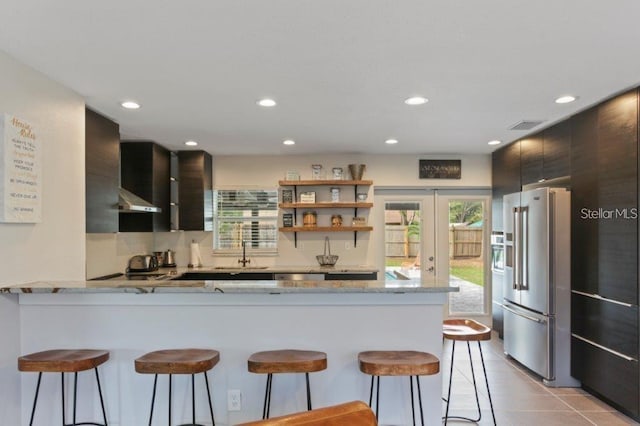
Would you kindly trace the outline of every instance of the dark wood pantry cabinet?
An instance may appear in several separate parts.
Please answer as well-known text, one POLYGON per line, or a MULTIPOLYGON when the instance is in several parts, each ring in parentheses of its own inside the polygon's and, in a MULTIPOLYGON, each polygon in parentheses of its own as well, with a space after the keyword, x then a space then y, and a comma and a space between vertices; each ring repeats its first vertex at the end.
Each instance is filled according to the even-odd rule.
POLYGON ((640 397, 638 285, 638 113, 638 91, 634 90, 606 101, 571 118, 572 131, 571 160, 572 214, 572 373, 589 390, 601 396, 621 410, 637 419, 640 415, 640 397))
POLYGON ((178 225, 179 230, 193 231, 192 230, 213 231, 213 219, 212 156, 204 151, 199 150, 195 151, 178 151, 178 201, 179 206, 178 225))
POLYGON ((89 109, 85 109, 85 169, 86 211, 86 233, 113 233, 118 232, 118 207, 119 171, 119 146, 120 142, 119 125, 105 117, 89 109))
POLYGON ((120 232, 137 232, 170 231, 170 210, 169 206, 170 194, 170 152, 156 143, 148 141, 123 141, 120 145, 121 165, 121 186, 145 200, 162 209, 161 213, 120 213, 120 232))
MULTIPOLYGON (((584 388, 636 419, 640 419, 640 314, 638 304, 639 295, 638 222, 639 196, 638 150, 639 136, 639 92, 634 89, 594 106, 548 128, 519 140, 494 152, 492 157, 493 169, 493 231, 502 231, 502 195, 517 191, 524 185, 569 176, 571 193, 571 374, 581 382, 584 388)), ((501 325, 500 313, 494 306, 494 327, 501 325)), ((501 293, 495 287, 503 284, 495 280, 494 294, 501 293)))
POLYGON ((503 196, 512 193, 517 192, 521 190, 521 147, 519 140, 493 152, 492 159, 492 231, 503 231, 503 220, 502 216, 503 200, 503 196))

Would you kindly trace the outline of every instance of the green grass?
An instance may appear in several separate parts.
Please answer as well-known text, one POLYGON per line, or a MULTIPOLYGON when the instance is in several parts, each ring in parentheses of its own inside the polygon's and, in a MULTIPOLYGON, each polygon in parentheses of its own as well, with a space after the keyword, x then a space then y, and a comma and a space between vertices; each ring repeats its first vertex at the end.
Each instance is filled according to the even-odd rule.
POLYGON ((396 257, 392 258, 390 257, 386 257, 386 259, 385 263, 387 267, 400 267, 403 262, 410 262, 412 258, 406 258, 396 257))
POLYGON ((452 265, 450 269, 450 274, 459 278, 475 284, 480 286, 484 286, 484 280, 483 271, 481 267, 475 266, 458 266, 452 265))

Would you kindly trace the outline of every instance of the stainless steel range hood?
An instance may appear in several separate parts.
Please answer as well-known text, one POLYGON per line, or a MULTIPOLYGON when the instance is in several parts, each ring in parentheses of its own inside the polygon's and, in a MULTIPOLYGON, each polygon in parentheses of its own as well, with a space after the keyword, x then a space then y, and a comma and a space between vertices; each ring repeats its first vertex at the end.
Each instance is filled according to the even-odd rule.
POLYGON ((141 213, 158 213, 162 211, 162 209, 153 205, 145 200, 125 189, 119 187, 119 201, 118 205, 120 212, 141 213))

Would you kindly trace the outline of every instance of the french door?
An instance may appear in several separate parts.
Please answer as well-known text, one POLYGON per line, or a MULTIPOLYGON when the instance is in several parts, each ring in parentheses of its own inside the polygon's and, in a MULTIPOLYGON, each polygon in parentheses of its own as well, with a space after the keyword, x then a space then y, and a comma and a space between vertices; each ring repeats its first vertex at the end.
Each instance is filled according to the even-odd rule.
POLYGON ((390 281, 411 280, 427 284, 435 278, 439 284, 460 287, 460 292, 450 293, 445 311, 446 316, 462 316, 476 319, 491 325, 490 304, 491 296, 489 267, 490 199, 488 191, 478 190, 398 189, 375 189, 375 207, 382 210, 375 215, 380 218, 381 226, 384 230, 384 243, 377 245, 385 248, 377 254, 380 263, 385 265, 385 280, 390 281))

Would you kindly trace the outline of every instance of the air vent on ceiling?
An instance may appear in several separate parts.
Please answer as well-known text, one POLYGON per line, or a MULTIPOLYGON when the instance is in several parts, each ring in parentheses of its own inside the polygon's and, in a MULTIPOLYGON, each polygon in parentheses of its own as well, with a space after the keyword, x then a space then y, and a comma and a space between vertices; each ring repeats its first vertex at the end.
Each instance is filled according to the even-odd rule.
POLYGON ((521 120, 521 121, 515 124, 508 129, 510 130, 530 130, 537 126, 541 124, 545 120, 521 120))

